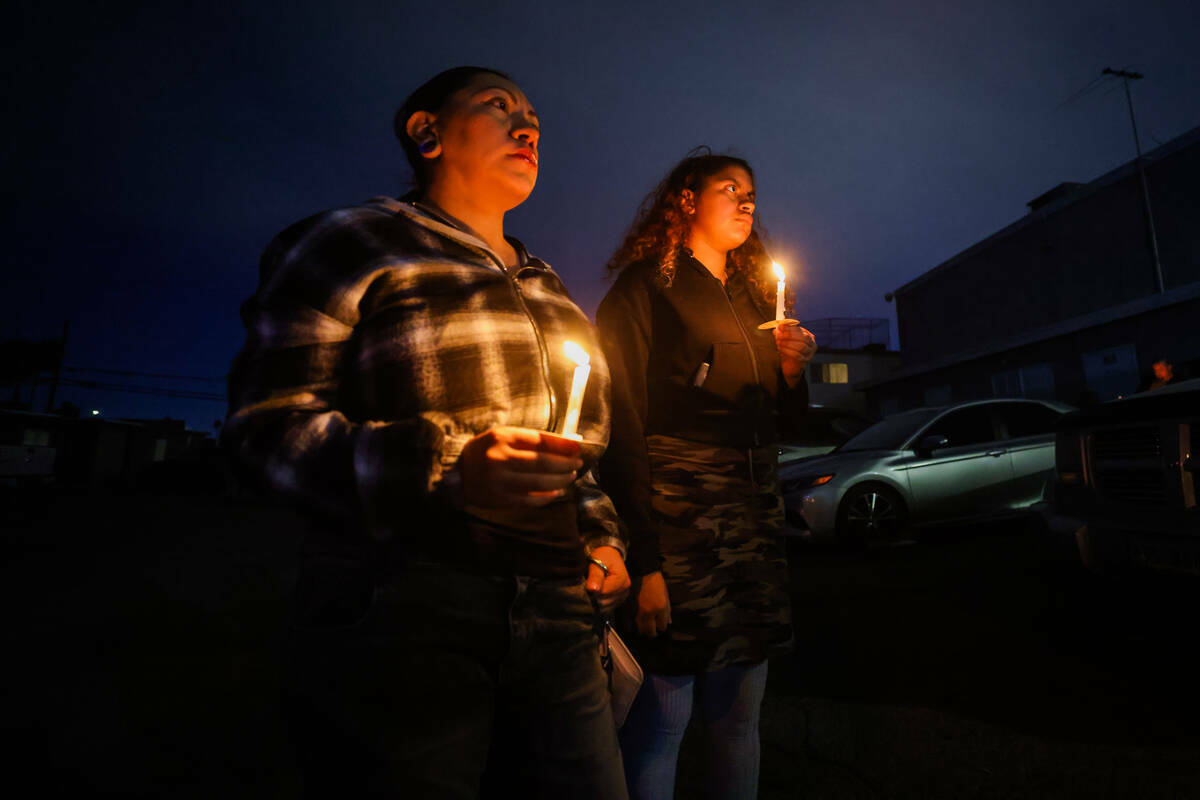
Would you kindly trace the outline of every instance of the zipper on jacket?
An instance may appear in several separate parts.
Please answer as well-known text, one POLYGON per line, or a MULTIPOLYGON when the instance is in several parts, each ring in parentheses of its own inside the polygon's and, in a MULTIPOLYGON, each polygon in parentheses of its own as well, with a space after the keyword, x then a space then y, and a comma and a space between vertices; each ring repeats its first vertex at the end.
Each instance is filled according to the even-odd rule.
MULTIPOLYGON (((747 347, 751 362, 756 384, 761 385, 761 378, 757 359, 754 353, 752 344, 744 326, 734 307, 726 286, 722 284, 722 292, 726 300, 732 315, 747 347)), ((753 425, 753 439, 755 448, 760 445, 757 423, 753 425)))
POLYGON ((538 344, 543 380, 549 397, 548 410, 547 431, 556 432, 559 424, 559 406, 553 387, 550 372, 549 350, 543 334, 535 318, 529 308, 525 297, 517 280, 517 274, 527 267, 522 267, 510 274, 507 269, 503 270, 525 314, 531 323, 538 344))
MULTIPOLYGON (((538 345, 543 382, 548 395, 548 409, 547 430, 554 433, 559 423, 558 416, 559 408, 550 373, 550 365, 548 348, 539 325, 529 308, 515 276, 527 266, 522 266, 510 274, 500 257, 489 248, 481 248, 471 243, 458 240, 457 243, 482 254, 491 260, 505 276, 507 281, 515 293, 521 308, 531 325, 538 345)), ((457 226, 421 206, 420 211, 434 217, 442 224, 459 231, 457 226)))

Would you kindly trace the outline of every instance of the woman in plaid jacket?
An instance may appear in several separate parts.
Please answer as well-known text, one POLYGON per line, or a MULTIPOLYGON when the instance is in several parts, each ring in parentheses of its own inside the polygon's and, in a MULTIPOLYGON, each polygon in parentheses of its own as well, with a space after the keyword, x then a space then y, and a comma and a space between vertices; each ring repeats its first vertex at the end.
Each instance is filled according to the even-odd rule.
POLYGON ((262 256, 260 287, 242 310, 249 337, 230 375, 230 411, 223 439, 243 473, 289 498, 311 520, 288 651, 288 710, 309 797, 391 792, 399 796, 475 797, 483 786, 519 781, 539 796, 618 798, 625 795, 618 747, 594 636, 595 605, 606 611, 623 598, 629 584, 615 512, 595 481, 579 443, 547 433, 561 428, 573 368, 562 343, 572 339, 591 354, 592 370, 578 428, 593 459, 609 437, 608 373, 592 327, 554 272, 503 231, 504 213, 526 199, 536 182, 539 132, 536 113, 519 87, 499 72, 466 66, 439 74, 415 92, 396 115, 396 130, 415 174, 417 189, 402 200, 383 198, 306 219, 278 235, 262 256))

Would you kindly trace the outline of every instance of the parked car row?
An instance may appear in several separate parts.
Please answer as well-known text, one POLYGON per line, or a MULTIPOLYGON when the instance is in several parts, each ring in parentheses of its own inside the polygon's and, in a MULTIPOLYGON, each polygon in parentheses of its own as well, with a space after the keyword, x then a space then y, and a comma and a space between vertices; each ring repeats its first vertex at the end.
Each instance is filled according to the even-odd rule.
MULTIPOLYGON (((1073 535, 1083 564, 1100 572, 1136 568, 1200 575, 1200 378, 1077 411, 1060 403, 1014 399, 985 400, 903 412, 866 427, 825 454, 805 457, 801 448, 820 449, 814 433, 781 449, 780 475, 790 534, 807 539, 863 544, 897 541, 910 528, 939 524, 962 524, 1040 510, 1054 531, 1073 535)), ((862 424, 828 408, 814 422, 830 437, 847 434, 846 425, 862 424), (830 420, 839 420, 836 433, 830 420)))
POLYGON ((893 415, 859 432, 827 455, 781 462, 780 473, 790 532, 806 539, 867 543, 894 541, 910 526, 968 522, 1025 513, 1044 498, 1053 478, 1055 459, 1054 426, 1071 407, 1059 403, 1019 399, 995 399, 918 409, 893 415))

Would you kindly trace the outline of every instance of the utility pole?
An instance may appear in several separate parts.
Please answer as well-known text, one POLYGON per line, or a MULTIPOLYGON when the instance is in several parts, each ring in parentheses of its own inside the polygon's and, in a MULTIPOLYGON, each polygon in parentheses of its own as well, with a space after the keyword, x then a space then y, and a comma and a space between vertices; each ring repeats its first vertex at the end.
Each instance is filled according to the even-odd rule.
POLYGON ((1152 211, 1141 151, 1129 84, 1129 80, 1139 80, 1145 78, 1141 73, 1122 70, 1115 70, 1106 67, 1101 75, 1112 75, 1122 79, 1126 96, 1134 136, 1136 157, 1135 163, 1141 186, 1145 213, 1155 274, 1157 291, 1162 294, 1165 290, 1164 281, 1152 211))
POLYGON ((54 373, 47 401, 46 412, 52 414, 56 395, 59 385, 63 361, 65 358, 65 354, 70 323, 68 319, 64 324, 60 344, 58 358, 56 362, 54 373))

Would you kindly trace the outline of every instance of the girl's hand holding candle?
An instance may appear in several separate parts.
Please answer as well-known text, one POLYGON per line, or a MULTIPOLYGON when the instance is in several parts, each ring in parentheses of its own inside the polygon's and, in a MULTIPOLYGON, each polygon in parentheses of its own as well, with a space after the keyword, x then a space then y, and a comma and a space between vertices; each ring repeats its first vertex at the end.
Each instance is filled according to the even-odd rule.
POLYGON ((795 387, 801 379, 802 373, 817 351, 817 345, 812 333, 797 323, 775 327, 774 334, 780 357, 780 365, 783 376, 789 387, 795 387))

